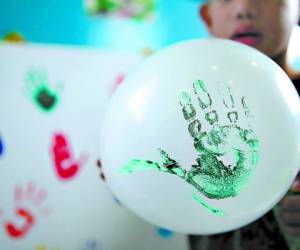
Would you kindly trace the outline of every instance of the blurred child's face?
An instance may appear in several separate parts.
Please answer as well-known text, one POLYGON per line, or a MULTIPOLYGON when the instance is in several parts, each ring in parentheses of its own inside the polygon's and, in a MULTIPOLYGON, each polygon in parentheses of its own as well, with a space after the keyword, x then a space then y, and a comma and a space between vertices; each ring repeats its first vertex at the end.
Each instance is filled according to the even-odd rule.
POLYGON ((216 37, 234 40, 256 48, 271 57, 275 57, 287 49, 288 44, 291 32, 294 25, 297 24, 299 17, 299 0, 209 0, 209 3, 202 6, 201 9, 201 15, 207 26, 211 34, 216 37))

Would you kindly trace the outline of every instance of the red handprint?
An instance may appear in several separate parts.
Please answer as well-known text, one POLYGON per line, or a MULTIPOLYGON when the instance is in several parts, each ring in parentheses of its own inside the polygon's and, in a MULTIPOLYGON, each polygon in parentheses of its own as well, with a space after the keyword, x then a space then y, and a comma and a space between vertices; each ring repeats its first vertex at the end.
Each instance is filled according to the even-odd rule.
POLYGON ((16 227, 13 223, 9 223, 9 221, 6 225, 6 230, 9 236, 10 236, 13 238, 19 238, 23 236, 31 229, 35 222, 35 220, 32 214, 24 209, 20 208, 17 208, 15 212, 17 216, 22 217, 25 221, 25 223, 20 227, 16 227))
POLYGON ((21 187, 17 185, 15 188, 14 198, 15 200, 15 213, 16 217, 14 222, 8 221, 4 224, 6 232, 8 236, 14 239, 18 239, 23 237, 29 233, 29 232, 36 223, 36 217, 32 210, 32 209, 37 208, 40 210, 41 215, 48 215, 50 211, 49 209, 40 207, 44 201, 47 196, 47 192, 41 189, 36 191, 36 187, 35 183, 31 182, 27 186, 24 193, 21 187), (18 226, 16 220, 21 218, 22 224, 18 223, 18 226), (27 207, 31 205, 31 209, 27 207))
POLYGON ((110 87, 109 94, 109 96, 111 96, 121 84, 124 80, 125 78, 125 74, 119 73, 116 77, 113 83, 110 87))
POLYGON ((88 156, 84 155, 80 155, 82 156, 76 161, 74 160, 72 155, 70 151, 70 147, 68 143, 67 138, 64 134, 60 133, 58 133, 54 135, 53 139, 53 143, 51 148, 51 152, 55 168, 56 174, 57 174, 59 178, 66 180, 76 176, 76 175, 82 167, 86 161, 88 156))

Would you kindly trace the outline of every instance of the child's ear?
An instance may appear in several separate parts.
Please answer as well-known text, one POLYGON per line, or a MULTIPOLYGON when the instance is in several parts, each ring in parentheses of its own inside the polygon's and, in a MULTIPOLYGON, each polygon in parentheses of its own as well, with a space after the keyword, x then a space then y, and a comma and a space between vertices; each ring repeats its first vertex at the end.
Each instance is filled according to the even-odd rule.
POLYGON ((208 4, 204 4, 202 5, 201 6, 199 12, 200 15, 202 19, 206 24, 208 28, 210 28, 212 24, 211 16, 210 15, 209 8, 208 4))

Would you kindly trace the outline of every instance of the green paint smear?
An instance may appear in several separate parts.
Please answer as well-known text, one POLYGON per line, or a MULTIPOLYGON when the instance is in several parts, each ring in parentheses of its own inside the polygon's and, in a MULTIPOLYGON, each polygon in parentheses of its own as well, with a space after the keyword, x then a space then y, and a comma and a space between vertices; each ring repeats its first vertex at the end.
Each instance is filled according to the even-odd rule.
POLYGON ((26 93, 28 96, 39 109, 44 112, 49 112, 54 111, 59 101, 59 96, 57 91, 52 90, 48 81, 46 73, 43 71, 33 70, 29 70, 27 73, 25 81, 25 87, 26 93))
POLYGON ((131 173, 137 171, 147 169, 160 169, 160 167, 157 163, 149 161, 139 160, 137 159, 133 159, 135 160, 132 160, 126 164, 120 169, 120 173, 125 174, 131 173))
POLYGON ((210 206, 202 199, 198 196, 196 195, 198 194, 193 193, 193 196, 194 200, 195 200, 211 212, 219 216, 227 216, 227 215, 224 211, 220 209, 214 208, 210 206))
MULTIPOLYGON (((184 169, 177 161, 173 159, 162 149, 158 149, 160 154, 161 163, 136 159, 130 161, 120 169, 122 173, 131 173, 137 170, 148 169, 155 169, 167 173, 178 176, 208 198, 213 199, 223 199, 237 196, 249 180, 258 162, 259 157, 258 153, 259 145, 259 141, 254 135, 252 129, 243 129, 237 125, 239 117, 237 112, 229 111, 227 116, 229 120, 229 125, 222 125, 218 124, 218 116, 216 111, 208 112, 205 116, 206 120, 211 126, 210 131, 201 131, 201 122, 195 118, 196 114, 191 98, 187 92, 183 92, 180 103, 185 120, 189 123, 188 130, 194 141, 194 147, 198 155, 194 163, 189 170, 184 169), (234 119, 231 118, 234 113, 234 119), (214 114, 213 116, 208 114, 214 114)), ((203 105, 201 98, 201 91, 206 93, 210 99, 203 81, 197 81, 194 85, 195 92, 199 101, 199 105, 201 109, 206 110, 209 105, 203 105)), ((211 212, 220 215, 226 215, 222 210, 212 208, 199 198, 194 195, 192 197, 211 212)), ((249 111, 246 105, 244 97, 241 100, 247 119, 249 111)))

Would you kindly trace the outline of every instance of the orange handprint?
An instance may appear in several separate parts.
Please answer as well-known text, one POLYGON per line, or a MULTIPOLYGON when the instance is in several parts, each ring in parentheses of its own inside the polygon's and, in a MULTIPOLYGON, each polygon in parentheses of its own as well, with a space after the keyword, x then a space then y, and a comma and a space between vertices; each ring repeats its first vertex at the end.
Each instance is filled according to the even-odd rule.
POLYGON ((27 184, 25 189, 23 190, 21 186, 17 185, 15 188, 14 196, 15 206, 15 217, 14 222, 10 221, 6 221, 4 224, 5 229, 8 236, 13 239, 18 239, 23 237, 27 235, 31 230, 36 223, 37 214, 32 211, 39 209, 40 215, 44 216, 49 215, 50 210, 47 208, 41 207, 43 203, 47 196, 47 192, 41 189, 37 190, 35 183, 31 182, 27 184), (16 221, 21 219, 22 223, 21 224, 16 221))
POLYGON ((39 244, 36 248, 36 250, 61 250, 61 248, 56 246, 50 248, 46 248, 48 247, 44 244, 39 244))

